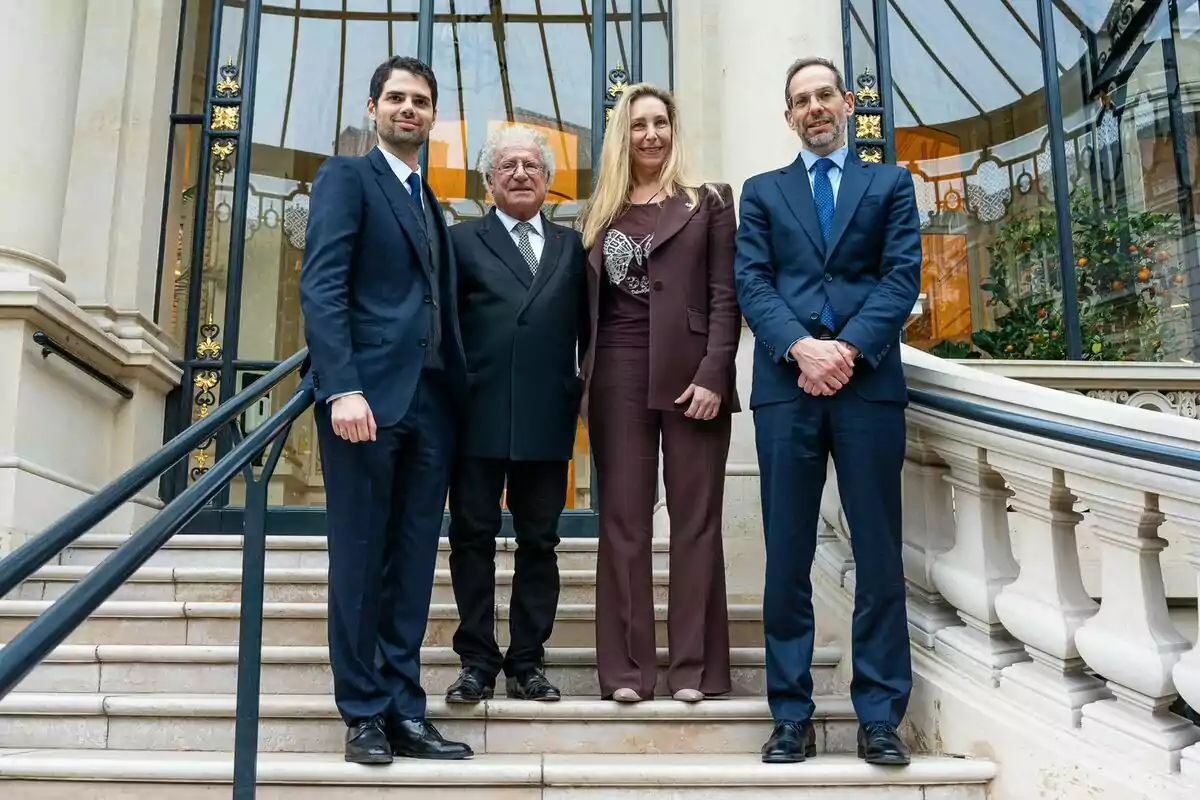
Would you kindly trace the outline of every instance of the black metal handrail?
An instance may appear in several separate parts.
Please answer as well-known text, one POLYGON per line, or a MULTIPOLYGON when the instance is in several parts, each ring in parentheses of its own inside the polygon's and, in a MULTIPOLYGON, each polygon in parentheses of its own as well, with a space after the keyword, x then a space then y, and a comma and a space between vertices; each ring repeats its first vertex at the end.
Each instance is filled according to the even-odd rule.
POLYGON ((43 331, 39 330, 32 335, 33 341, 42 348, 41 354, 44 359, 54 353, 70 364, 100 383, 126 399, 132 399, 133 391, 126 386, 77 355, 43 331))
POLYGON ((68 512, 44 531, 0 561, 0 598, 7 594, 65 548, 112 513, 121 505, 158 478, 202 443, 212 437, 227 424, 239 416, 302 364, 307 352, 305 348, 278 365, 272 371, 220 406, 204 419, 180 433, 159 450, 127 471, 77 507, 68 512))
POLYGON ((928 390, 910 388, 907 393, 912 403, 960 417, 1012 431, 1031 434, 1062 443, 1076 445, 1162 465, 1200 471, 1200 451, 1156 442, 1146 441, 1129 436, 1101 431, 1058 421, 1039 418, 989 406, 960 398, 942 395, 928 390))
MULTIPOLYGON (((313 403, 313 388, 303 385, 283 406, 159 512, 0 650, 0 699, 6 695, 194 516, 241 472, 245 473, 247 493, 243 543, 234 757, 234 800, 252 800, 256 792, 266 540, 265 529, 269 483, 293 424, 313 403), (270 452, 256 478, 251 464, 270 446, 270 452)), ((176 439, 84 504, 102 519, 124 501, 113 487, 120 483, 145 485, 178 459, 168 458, 176 439), (103 495, 109 498, 107 509, 100 508, 94 501, 103 495)), ((255 399, 301 362, 295 357, 230 401, 223 409, 248 406, 243 394, 255 399)), ((39 538, 70 542, 79 535, 75 530, 86 517, 76 510, 71 527, 58 523, 39 538)), ((193 442, 200 424, 176 438, 193 442)), ((226 422, 236 412, 227 412, 224 416, 226 422)))

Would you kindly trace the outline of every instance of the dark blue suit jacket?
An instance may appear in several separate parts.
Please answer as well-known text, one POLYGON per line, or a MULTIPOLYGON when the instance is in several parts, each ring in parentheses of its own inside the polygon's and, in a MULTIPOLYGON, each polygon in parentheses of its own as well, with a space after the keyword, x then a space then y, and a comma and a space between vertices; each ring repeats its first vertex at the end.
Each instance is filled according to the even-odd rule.
POLYGON ((851 154, 845 160, 828 247, 821 232, 809 178, 802 156, 787 167, 751 177, 744 185, 741 197, 735 271, 740 308, 756 339, 751 407, 791 400, 800 395, 798 367, 788 359, 788 350, 798 338, 819 333, 819 312, 828 296, 841 326, 835 337, 857 347, 861 355, 849 385, 841 391, 855 391, 866 400, 906 403, 907 393, 898 344, 900 332, 919 296, 921 255, 919 219, 911 175, 895 165, 866 165, 851 154))
MULTIPOLYGON (((440 302, 435 304, 431 291, 433 271, 421 211, 376 147, 363 157, 332 157, 323 163, 313 183, 300 292, 311 371, 305 380, 311 380, 319 404, 340 393, 362 391, 379 427, 397 424, 408 410, 421 375, 433 314, 441 314, 443 363, 452 395, 460 402, 465 393, 465 366, 456 308, 457 281, 453 249, 440 210, 434 214, 441 243, 443 269, 438 273, 440 302)), ((426 187, 425 202, 437 209, 437 200, 426 187)))

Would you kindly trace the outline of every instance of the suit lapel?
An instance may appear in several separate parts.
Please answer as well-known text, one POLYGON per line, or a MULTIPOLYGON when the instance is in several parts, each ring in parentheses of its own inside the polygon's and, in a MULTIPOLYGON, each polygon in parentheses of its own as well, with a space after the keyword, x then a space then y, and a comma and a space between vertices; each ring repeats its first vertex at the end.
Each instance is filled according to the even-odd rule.
POLYGON ((809 178, 802 156, 798 156, 794 163, 781 171, 780 178, 781 190, 787 203, 823 259, 827 252, 824 237, 821 231, 809 178))
POLYGON ((826 255, 826 260, 833 254, 864 194, 872 179, 871 173, 862 162, 848 155, 845 161, 835 206, 835 215, 832 223, 830 239, 826 255))
POLYGON ((505 265, 527 289, 532 285, 533 277, 523 257, 500 219, 491 210, 488 214, 484 225, 480 226, 478 233, 486 245, 505 265))
POLYGON ((557 226, 553 225, 543 216, 541 221, 544 235, 544 243, 542 255, 538 267, 537 275, 522 307, 522 312, 532 303, 547 284, 558 266, 563 249, 562 232, 557 226))
POLYGON ((651 252, 661 247, 671 238, 680 231, 697 211, 699 203, 693 204, 684 193, 679 192, 665 202, 655 228, 651 252))
POLYGON ((376 171, 376 179, 396 217, 402 230, 409 239, 418 255, 426 274, 432 274, 429 245, 423 221, 417 217, 422 212, 408 191, 399 180, 378 148, 373 148, 367 156, 376 171))

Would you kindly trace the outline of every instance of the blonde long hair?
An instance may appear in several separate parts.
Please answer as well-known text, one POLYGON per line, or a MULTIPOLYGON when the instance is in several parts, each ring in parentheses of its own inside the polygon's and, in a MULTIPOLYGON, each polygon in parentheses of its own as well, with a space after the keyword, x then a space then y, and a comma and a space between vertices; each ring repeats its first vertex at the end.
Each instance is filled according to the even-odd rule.
MULTIPOLYGON (((627 87, 613 110, 604 135, 598 178, 594 190, 579 216, 579 226, 585 248, 591 248, 599 236, 628 205, 628 195, 633 183, 630 141, 631 135, 631 107, 634 102, 643 97, 655 97, 665 104, 672 131, 671 150, 660 172, 666 198, 683 192, 693 204, 698 202, 698 187, 688 178, 687 161, 676 103, 670 92, 648 83, 640 83, 627 87)), ((719 197, 717 189, 709 185, 710 192, 719 197)))

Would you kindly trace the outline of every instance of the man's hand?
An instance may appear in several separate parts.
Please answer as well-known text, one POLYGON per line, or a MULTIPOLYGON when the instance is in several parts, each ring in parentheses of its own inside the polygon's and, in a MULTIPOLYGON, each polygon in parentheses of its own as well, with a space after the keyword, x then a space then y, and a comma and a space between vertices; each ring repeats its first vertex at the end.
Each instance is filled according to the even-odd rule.
POLYGON ((850 381, 853 370, 853 358, 850 347, 840 342, 809 337, 800 340, 793 345, 790 354, 799 367, 801 374, 797 384, 809 395, 830 396, 834 394, 850 381))
POLYGON ((681 405, 690 401, 690 405, 685 412, 685 416, 693 419, 708 420, 715 418, 719 409, 721 401, 719 395, 705 388, 691 384, 680 397, 676 399, 675 404, 681 405))
POLYGON ((377 429, 373 414, 365 398, 360 393, 337 398, 332 402, 331 419, 333 430, 339 437, 351 442, 375 441, 377 429))

